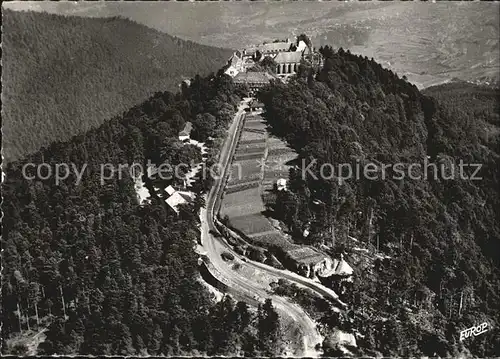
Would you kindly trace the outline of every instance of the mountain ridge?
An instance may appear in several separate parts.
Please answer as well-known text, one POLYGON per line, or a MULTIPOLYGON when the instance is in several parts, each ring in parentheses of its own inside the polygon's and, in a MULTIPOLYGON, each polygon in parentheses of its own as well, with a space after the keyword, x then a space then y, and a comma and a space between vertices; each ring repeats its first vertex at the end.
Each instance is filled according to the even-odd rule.
POLYGON ((168 90, 175 91, 180 81, 185 78, 217 71, 231 54, 231 50, 211 47, 180 39, 125 18, 86 18, 25 11, 3 10, 4 35, 3 78, 4 90, 2 94, 4 126, 4 156, 7 161, 15 160, 55 141, 63 141, 99 125, 135 105, 156 92, 168 90))

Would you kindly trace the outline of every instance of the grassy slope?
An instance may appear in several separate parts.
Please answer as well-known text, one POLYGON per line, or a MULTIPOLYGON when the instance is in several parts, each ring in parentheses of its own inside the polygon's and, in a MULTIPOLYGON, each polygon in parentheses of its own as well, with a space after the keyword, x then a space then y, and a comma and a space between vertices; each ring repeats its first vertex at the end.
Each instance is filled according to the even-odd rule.
POLYGON ((230 50, 209 47, 181 40, 125 19, 115 18, 87 18, 52 15, 43 13, 3 11, 3 82, 2 101, 4 106, 2 111, 4 143, 3 154, 7 160, 17 159, 54 141, 64 140, 100 124, 160 90, 174 90, 182 78, 217 71, 230 55, 230 50))

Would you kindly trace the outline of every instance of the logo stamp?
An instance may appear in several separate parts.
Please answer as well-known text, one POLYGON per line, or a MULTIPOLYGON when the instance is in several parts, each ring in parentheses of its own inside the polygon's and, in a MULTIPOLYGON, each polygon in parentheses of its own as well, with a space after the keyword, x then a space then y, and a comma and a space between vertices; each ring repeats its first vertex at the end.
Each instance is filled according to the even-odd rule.
POLYGON ((488 329, 488 324, 489 323, 485 322, 481 324, 480 325, 471 327, 460 332, 460 341, 464 341, 463 340, 468 338, 473 335, 477 336, 484 333, 489 330, 488 329))

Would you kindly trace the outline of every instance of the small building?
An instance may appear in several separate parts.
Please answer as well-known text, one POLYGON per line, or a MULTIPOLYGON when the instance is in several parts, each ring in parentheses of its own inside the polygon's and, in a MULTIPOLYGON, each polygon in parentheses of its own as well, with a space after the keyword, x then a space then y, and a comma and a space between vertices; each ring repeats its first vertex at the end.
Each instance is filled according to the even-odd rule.
POLYGON ((189 202, 182 196, 177 192, 175 192, 167 198, 166 202, 178 215, 179 211, 178 206, 182 204, 185 204, 189 202))
POLYGON ((234 66, 230 66, 223 72, 226 74, 232 77, 236 76, 239 72, 234 66))
POLYGON ((303 51, 297 51, 293 52, 283 52, 278 54, 274 59, 276 63, 276 73, 278 77, 286 77, 297 73, 299 66, 303 56, 303 51))
MULTIPOLYGON (((172 194, 168 195, 170 196, 166 199, 167 206, 168 205, 179 215, 179 211, 178 206, 182 204, 186 204, 192 201, 193 199, 193 195, 189 192, 185 192, 175 191, 175 188, 172 194)), ((167 188, 167 193, 170 193, 173 188, 170 186, 168 187, 167 188)))
POLYGON ((305 226, 303 230, 303 234, 302 234, 304 238, 307 238, 309 236, 311 227, 311 225, 309 221, 305 226))
POLYGON ((341 282, 344 281, 348 281, 348 282, 352 281, 352 276, 354 272, 352 267, 345 261, 343 254, 341 254, 340 260, 334 259, 331 267, 325 267, 322 271, 318 272, 318 275, 325 278, 330 276, 330 278, 341 282))
POLYGON ((165 187, 165 190, 169 196, 173 195, 176 191, 170 184, 166 189, 165 187))
POLYGON ((183 130, 180 131, 178 137, 180 141, 188 140, 190 139, 190 135, 192 128, 192 123, 188 121, 189 122, 186 122, 184 127, 183 130))
POLYGON ((296 271, 300 274, 305 276, 309 278, 313 278, 317 273, 325 270, 325 268, 330 268, 332 265, 332 260, 326 255, 310 247, 296 246, 286 252, 287 261, 289 265, 296 271))
POLYGON ((348 279, 353 275, 353 269, 345 260, 343 256, 343 254, 341 254, 341 259, 338 264, 335 270, 334 274, 343 278, 348 279))
POLYGON ((258 111, 263 110, 264 106, 265 105, 261 102, 254 100, 250 103, 249 107, 250 111, 258 111))
POLYGON ((245 62, 241 52, 239 51, 235 51, 228 61, 228 63, 224 73, 232 77, 236 76, 239 72, 241 72, 245 71, 245 62))
POLYGON ((287 183, 286 179, 282 178, 279 178, 276 183, 276 187, 278 191, 286 191, 287 189, 287 183))

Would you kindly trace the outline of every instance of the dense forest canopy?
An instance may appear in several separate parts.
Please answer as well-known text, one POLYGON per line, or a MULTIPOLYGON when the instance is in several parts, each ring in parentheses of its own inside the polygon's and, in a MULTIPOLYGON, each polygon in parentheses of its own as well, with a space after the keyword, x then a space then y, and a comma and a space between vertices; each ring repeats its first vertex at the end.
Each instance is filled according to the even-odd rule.
POLYGON ((3 154, 8 161, 20 158, 56 141, 68 140, 73 136, 100 125, 106 120, 128 109, 158 91, 177 91, 181 80, 198 74, 205 75, 222 67, 231 54, 230 50, 200 45, 189 41, 184 41, 123 18, 88 18, 33 12, 22 12, 3 10, 2 63, 2 86, 3 154))
MULTIPOLYGON (((26 347, 7 347, 6 341, 19 333, 48 327, 46 340, 39 346, 39 354, 148 355, 179 355, 183 354, 216 355, 278 355, 281 348, 278 315, 270 301, 255 310, 226 296, 221 302, 214 304, 200 281, 196 255, 193 248, 199 237, 199 218, 197 214, 203 201, 196 200, 182 208, 178 216, 155 195, 151 183, 146 180, 153 197, 151 205, 139 206, 132 180, 126 171, 122 178, 115 177, 100 184, 99 167, 103 162, 115 165, 151 162, 155 164, 189 162, 189 157, 199 155, 190 151, 180 154, 182 145, 176 137, 186 121, 191 121, 200 139, 224 133, 239 101, 230 77, 223 75, 211 75, 205 78, 196 76, 189 87, 183 85, 181 93, 158 92, 146 101, 83 135, 76 136, 67 142, 58 142, 22 160, 10 163, 6 170, 6 180, 2 187, 3 233, 2 327, 3 353, 25 354, 26 347), (28 163, 74 163, 79 169, 87 163, 87 171, 78 185, 73 175, 57 186, 52 178, 45 180, 26 180, 22 175, 22 165, 28 163), (216 119, 207 129, 206 117, 216 119)), ((200 183, 196 187, 199 197, 210 184, 200 183)), ((212 151, 207 161, 215 161, 216 151, 212 151)))
MULTIPOLYGON (((463 84, 456 84, 430 89, 424 95, 413 85, 368 58, 325 47, 320 49, 325 58, 324 66, 318 73, 303 63, 297 77, 286 85, 276 82, 263 91, 260 96, 266 107, 266 117, 273 131, 287 140, 299 154, 298 166, 291 170, 290 192, 278 197, 276 208, 296 239, 315 245, 328 244, 335 238, 337 247, 348 251, 348 234, 390 257, 375 260, 375 267, 357 271, 354 286, 342 297, 353 306, 356 326, 365 337, 358 342, 367 354, 453 356, 465 347, 476 356, 498 356, 500 345, 500 263, 499 128, 499 91, 463 84), (379 175, 376 180, 364 177, 340 181, 334 176, 321 176, 321 165, 326 164, 350 164, 354 169, 357 164, 375 163, 379 175), (444 165, 443 174, 431 169, 427 179, 396 178, 390 168, 384 180, 380 173, 383 164, 401 163, 404 168, 425 160, 444 165), (458 165, 460 161, 483 165, 478 174, 483 180, 463 179, 456 175, 450 179, 451 164, 458 165), (458 331, 488 320, 492 329, 474 341, 458 342, 458 331), (317 160, 310 172, 304 171, 301 159, 307 163, 317 160), (302 230, 311 223, 312 232, 307 238, 302 238, 302 230)), ((467 167, 465 174, 471 177, 473 170, 467 167)))

